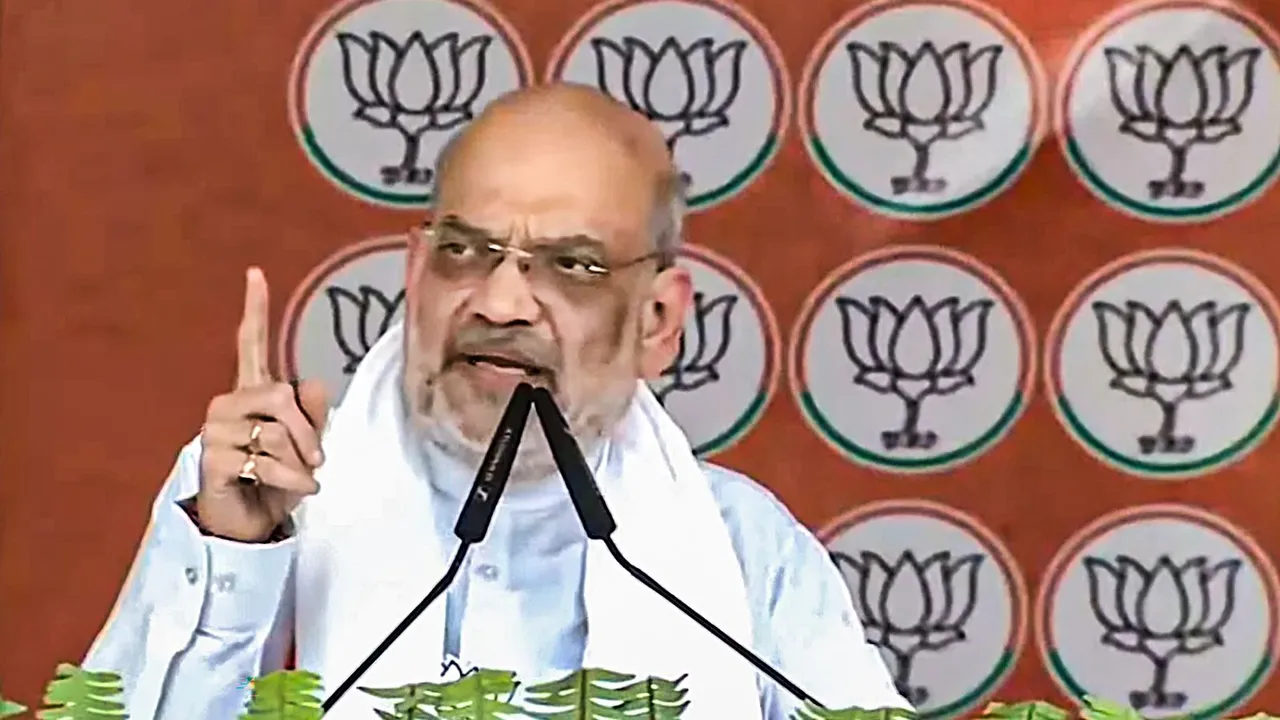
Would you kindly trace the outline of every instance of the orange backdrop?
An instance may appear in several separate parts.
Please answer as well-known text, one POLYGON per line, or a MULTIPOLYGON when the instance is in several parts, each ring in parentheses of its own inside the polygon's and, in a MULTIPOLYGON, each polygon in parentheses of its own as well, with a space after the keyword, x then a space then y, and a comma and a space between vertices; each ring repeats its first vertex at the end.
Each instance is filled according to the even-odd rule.
MULTIPOLYGON (((306 155, 291 123, 291 73, 299 50, 333 4, 325 0, 208 3, 6 0, 0 7, 0 416, 0 674, 6 694, 31 702, 59 660, 78 661, 104 620, 140 539, 152 500, 180 447, 198 431, 207 400, 229 387, 244 267, 261 264, 271 285, 273 322, 286 334, 319 338, 321 319, 283 318, 291 293, 324 282, 308 275, 345 247, 399 231, 422 214, 421 202, 375 203, 343 189, 306 155)), ((985 574, 1008 562, 1010 583, 1024 585, 1026 606, 1009 605, 1012 672, 989 691, 1001 698, 1065 697, 1037 643, 1036 600, 1060 548, 1102 516, 1142 505, 1174 503, 1197 508, 1251 536, 1259 548, 1237 547, 1250 569, 1279 552, 1280 446, 1273 437, 1185 478, 1155 479, 1098 458, 1066 430, 1041 370, 1052 367, 1051 321, 1087 277, 1132 252, 1175 247, 1209 252, 1276 289, 1280 273, 1272 237, 1280 222, 1280 201, 1274 193, 1201 222, 1174 223, 1117 211, 1085 187, 1053 133, 1053 91, 1069 70, 1072 47, 1117 6, 1112 0, 992 1, 1030 42, 1046 81, 1027 97, 1047 132, 1020 176, 990 201, 940 217, 920 218, 851 199, 820 172, 804 136, 816 106, 804 93, 810 55, 856 21, 861 2, 740 0, 761 59, 776 44, 782 74, 742 76, 741 103, 772 91, 784 130, 775 156, 745 187, 689 216, 688 239, 745 272, 764 298, 758 315, 775 319, 761 374, 778 373, 762 417, 714 459, 758 478, 839 552, 850 584, 903 582, 889 532, 870 561, 840 518, 879 501, 906 501, 923 518, 937 503, 972 521, 971 537, 993 544, 985 574), (789 379, 822 372, 854 393, 852 358, 806 360, 788 348, 810 322, 806 302, 847 263, 874 264, 865 254, 901 246, 942 246, 982 261, 1007 346, 1012 391, 1022 400, 1006 430, 965 461, 913 467, 865 458, 814 430, 789 379)), ((545 78, 556 48, 594 6, 589 0, 495 1, 494 10, 526 50, 532 78, 545 78)), ((1275 597, 1266 572, 1240 571, 1238 615, 1266 619, 1275 597)), ((1275 48, 1264 43, 1250 81, 1257 87, 1247 131, 1279 93, 1275 48)), ((1240 134, 1217 125, 1229 138, 1212 147, 1244 164, 1276 152, 1263 134, 1240 134)), ((1232 387, 1261 397, 1262 426, 1276 393, 1272 353, 1232 387)), ((382 29, 398 44, 417 28, 431 39, 447 31, 426 10, 389 26, 347 26, 356 34, 382 29)), ((675 145, 695 184, 717 169, 695 132, 675 145)), ((1233 286, 1255 291, 1250 333, 1275 327, 1265 295, 1246 278, 1233 286)), ((1200 428, 1256 409, 1232 405, 1180 416, 1200 428)), ((971 149, 963 158, 937 150, 934 169, 997 162, 971 149)), ((1280 686, 1270 681, 1244 709, 1280 709, 1280 686)), ((909 684, 928 685, 944 667, 920 658, 909 684)), ((952 653, 959 620, 950 616, 932 629, 952 653)), ((1144 303, 1178 280, 1134 280, 1144 303)), ((1271 658, 1275 623, 1249 626, 1265 637, 1254 651, 1271 658)), ((1194 594, 1213 585, 1208 576, 1181 575, 1176 585, 1194 594)), ((1208 326, 1214 348, 1222 345, 1231 317, 1222 314, 1208 326)), ((1095 639, 1106 629, 1081 605, 1082 634, 1095 639)), ((1252 7, 1262 20, 1280 24, 1280 4, 1270 1, 1252 7)), ((1147 41, 1172 58, 1168 37, 1129 36, 1127 48, 1147 41)), ((1243 640, 1224 630, 1228 644, 1195 657, 1228 657, 1243 640)), ((1196 702, 1217 703, 1218 689, 1177 688, 1196 702)), ((341 58, 333 34, 320 36, 331 72, 341 58)), ((1186 40, 1198 54, 1222 38, 1192 32, 1186 40)), ((1096 643, 1095 653, 1101 664, 1132 656, 1096 643)), ((888 398, 862 385, 847 406, 888 398)), ((640 19, 634 32, 655 47, 655 23, 640 19)), ((1149 545, 1195 550, 1154 530, 1149 545)), ((1115 299, 1121 329, 1142 322, 1115 299)), ((864 60, 888 52, 867 35, 864 60)), ((521 73, 519 52, 506 71, 491 63, 490 74, 521 73)), ((891 456, 890 439, 873 439, 878 458, 891 456)), ((1173 137, 1153 120, 1134 131, 1173 137)), ((1220 368, 1195 381, 1208 389, 1226 372, 1220 368)), ((852 109, 847 132, 869 134, 852 109)), ((813 321, 838 333, 839 313, 813 321)), ((285 357, 300 370, 330 365, 285 357)), ((865 622, 885 612, 873 596, 865 622)), ((998 97, 986 124, 1000 127, 998 97)), ((1159 571, 1149 556, 1136 577, 1159 571)), ((860 322, 859 309, 845 305, 846 321, 860 322)), ((938 21, 939 37, 963 32, 938 21)), ((960 403, 948 423, 975 410, 960 403)), ((837 387, 810 382, 811 396, 837 387)), ((1201 620, 1197 642, 1213 643, 1201 620)), ((952 563, 944 586, 965 569, 952 563)), ((1150 618, 1137 634, 1152 641, 1150 618)), ((1239 78, 1216 87, 1239 92, 1239 78)), ((1017 62, 1016 45, 999 62, 1017 62)))

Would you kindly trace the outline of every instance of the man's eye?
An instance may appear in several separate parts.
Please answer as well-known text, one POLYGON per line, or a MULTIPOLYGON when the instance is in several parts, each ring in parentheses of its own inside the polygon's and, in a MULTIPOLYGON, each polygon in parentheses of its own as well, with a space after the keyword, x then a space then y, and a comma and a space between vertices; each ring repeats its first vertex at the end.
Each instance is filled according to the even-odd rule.
POLYGON ((595 258, 578 254, 559 254, 554 256, 553 263, 557 269, 567 273, 588 277, 603 274, 603 264, 595 258))
POLYGON ((473 250, 471 246, 465 243, 457 241, 443 241, 437 245, 439 251, 443 254, 454 257, 464 257, 473 250))

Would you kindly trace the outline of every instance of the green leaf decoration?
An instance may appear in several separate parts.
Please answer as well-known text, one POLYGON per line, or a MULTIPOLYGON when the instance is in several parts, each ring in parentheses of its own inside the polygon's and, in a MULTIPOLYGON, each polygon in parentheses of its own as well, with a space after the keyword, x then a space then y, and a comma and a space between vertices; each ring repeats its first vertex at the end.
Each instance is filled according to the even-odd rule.
POLYGON ((54 679, 48 684, 43 701, 45 707, 35 716, 40 720, 102 720, 106 718, 128 718, 120 697, 123 693, 121 677, 117 673, 88 671, 67 663, 58 664, 54 679))
POLYGON ((913 720, 918 717, 917 713, 903 708, 884 708, 869 710, 854 707, 841 709, 825 709, 807 703, 792 716, 792 720, 913 720))
POLYGON ((674 681, 648 676, 622 688, 623 693, 631 696, 617 708, 623 717, 641 720, 679 720, 690 703, 684 699, 689 691, 681 686, 686 676, 682 676, 674 681))
POLYGON ((502 720, 522 716, 523 710, 511 702, 519 685, 513 672, 477 668, 452 683, 417 683, 389 689, 359 688, 370 696, 397 701, 391 711, 377 710, 379 717, 388 720, 502 720))
MULTIPOLYGON (((624 714, 623 706, 642 697, 643 689, 638 688, 633 675, 592 668, 579 670, 557 680, 526 688, 525 699, 545 709, 528 711, 532 716, 544 720, 626 720, 644 715, 624 714)), ((636 711, 634 703, 629 711, 636 711)))
POLYGON ((382 720, 437 720, 440 716, 433 711, 441 704, 446 683, 416 683, 393 688, 359 688, 359 690, 374 697, 396 701, 391 711, 379 709, 374 710, 382 720))
POLYGON ((522 715, 523 710, 511 702, 520 684, 516 681, 514 672, 480 669, 467 674, 443 688, 443 696, 436 712, 442 720, 504 720, 522 715))
MULTIPOLYGON (((673 681, 655 677, 644 678, 597 668, 580 669, 559 679, 525 688, 523 701, 530 706, 522 708, 514 701, 521 684, 513 672, 477 668, 448 683, 416 683, 394 688, 358 688, 377 699, 394 701, 392 707, 373 710, 380 720, 680 720, 690 706, 684 675, 673 681)), ((63 662, 46 688, 36 720, 128 720, 119 673, 91 671, 63 662)), ((251 696, 239 720, 322 720, 321 678, 313 673, 295 670, 273 672, 251 682, 251 696)), ((991 702, 975 720, 1071 720, 1075 714, 1042 700, 1016 703, 991 702)), ((827 709, 808 704, 796 710, 789 720, 917 720, 916 711, 900 708, 863 709, 859 708, 827 709)), ((1081 720, 1145 720, 1141 714, 1123 704, 1085 695, 1079 712, 1081 720)), ((15 718, 29 711, 27 707, 0 696, 0 720, 15 718)), ((1280 720, 1280 715, 1260 712, 1228 720, 1280 720)), ((1192 720, 1190 715, 1164 718, 1164 720, 1192 720)))
POLYGON ((1135 710, 1127 706, 1086 694, 1084 698, 1084 706, 1081 710, 1081 716, 1087 720, 1143 720, 1142 716, 1135 710))
POLYGON ((0 720, 16 716, 27 711, 27 707, 15 702, 6 699, 0 694, 0 720))
POLYGON ((1010 704, 995 702, 989 704, 980 716, 982 720, 1068 720, 1073 716, 1069 712, 1049 703, 1040 701, 1010 704))
POLYGON ((244 713, 240 716, 239 720, 319 720, 322 716, 322 704, 318 696, 322 687, 320 676, 313 673, 299 670, 272 672, 253 681, 251 696, 244 713))

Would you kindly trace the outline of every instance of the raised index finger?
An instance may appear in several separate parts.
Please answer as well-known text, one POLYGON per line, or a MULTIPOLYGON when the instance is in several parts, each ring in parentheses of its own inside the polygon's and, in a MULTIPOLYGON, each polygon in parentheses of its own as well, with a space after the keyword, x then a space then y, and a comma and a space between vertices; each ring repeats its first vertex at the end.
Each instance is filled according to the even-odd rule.
POLYGON ((261 386, 271 382, 268 364, 268 289, 264 274, 258 267, 252 267, 247 270, 243 315, 238 332, 238 360, 237 389, 261 386))

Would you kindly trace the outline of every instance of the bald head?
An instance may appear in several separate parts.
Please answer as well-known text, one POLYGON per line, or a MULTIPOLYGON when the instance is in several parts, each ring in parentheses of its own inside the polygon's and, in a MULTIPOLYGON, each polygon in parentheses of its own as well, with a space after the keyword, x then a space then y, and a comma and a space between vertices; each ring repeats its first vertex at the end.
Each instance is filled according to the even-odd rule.
POLYGON ((460 177, 466 175, 469 167, 504 168, 515 173, 518 167, 543 170, 540 180, 546 184, 574 173, 606 175, 598 179, 621 190, 631 189, 633 197, 646 197, 650 210, 652 239, 664 254, 673 256, 678 244, 684 209, 684 185, 660 130, 645 117, 594 88, 574 83, 558 83, 515 90, 490 103, 464 130, 456 135, 439 154, 436 170, 437 197, 445 204, 460 177))
POLYGON ((547 143, 552 146, 562 143, 598 143, 612 146, 628 154, 638 164, 656 175, 672 172, 668 149, 660 131, 644 117, 610 97, 588 86, 568 82, 515 90, 492 102, 454 139, 440 156, 441 170, 447 177, 448 165, 457 155, 465 156, 468 148, 478 143, 502 143, 510 140, 526 143, 547 143))

